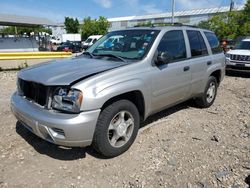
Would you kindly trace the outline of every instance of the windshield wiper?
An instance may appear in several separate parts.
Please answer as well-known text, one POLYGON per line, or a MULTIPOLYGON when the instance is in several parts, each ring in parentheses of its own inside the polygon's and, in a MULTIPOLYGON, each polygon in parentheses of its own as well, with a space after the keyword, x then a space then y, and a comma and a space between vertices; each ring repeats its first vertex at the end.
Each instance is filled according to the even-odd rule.
POLYGON ((91 53, 87 51, 86 51, 81 54, 86 55, 88 55, 92 58, 95 56, 91 53))
MULTIPOLYGON (((104 56, 109 57, 110 57, 118 59, 126 63, 128 62, 123 58, 119 56, 112 54, 94 54, 95 56, 101 56, 106 57, 104 56)), ((93 54, 92 54, 92 55, 93 55, 93 54)))

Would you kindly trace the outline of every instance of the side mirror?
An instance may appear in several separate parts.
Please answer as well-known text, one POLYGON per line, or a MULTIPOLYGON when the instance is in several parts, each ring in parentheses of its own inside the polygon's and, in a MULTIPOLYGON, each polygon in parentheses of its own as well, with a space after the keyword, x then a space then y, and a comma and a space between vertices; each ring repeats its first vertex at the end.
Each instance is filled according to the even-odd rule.
POLYGON ((160 52, 157 57, 155 61, 155 64, 158 65, 168 64, 170 59, 169 55, 165 52, 160 52))

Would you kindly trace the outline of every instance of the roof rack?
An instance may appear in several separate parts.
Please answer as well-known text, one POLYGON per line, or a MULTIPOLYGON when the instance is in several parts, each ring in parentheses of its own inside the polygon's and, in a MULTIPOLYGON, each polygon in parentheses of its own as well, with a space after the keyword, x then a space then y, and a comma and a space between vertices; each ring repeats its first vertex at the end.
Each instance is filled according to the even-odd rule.
POLYGON ((163 22, 159 23, 155 23, 149 24, 150 23, 145 23, 145 25, 141 24, 143 25, 137 25, 133 27, 155 27, 159 26, 157 27, 172 26, 181 26, 179 27, 183 26, 197 28, 199 27, 193 25, 189 25, 177 22, 172 23, 170 22, 163 22))
POLYGON ((171 22, 165 22, 161 23, 155 23, 151 25, 154 27, 156 26, 154 25, 167 26, 181 26, 192 27, 197 28, 197 26, 193 25, 184 24, 179 22, 169 23, 171 22))

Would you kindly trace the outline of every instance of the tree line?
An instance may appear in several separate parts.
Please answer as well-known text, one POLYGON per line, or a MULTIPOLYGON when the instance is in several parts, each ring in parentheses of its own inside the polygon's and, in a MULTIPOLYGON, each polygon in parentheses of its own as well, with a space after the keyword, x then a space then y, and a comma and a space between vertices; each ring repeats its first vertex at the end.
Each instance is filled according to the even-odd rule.
POLYGON ((50 28, 46 28, 42 26, 27 27, 15 26, 17 27, 13 26, 7 26, 9 27, 5 27, 1 29, 0 30, 0 34, 17 35, 15 34, 19 35, 23 35, 25 34, 30 35, 31 32, 37 33, 42 32, 49 33, 47 34, 52 34, 52 30, 50 28))
POLYGON ((92 19, 89 17, 88 17, 84 19, 82 24, 81 25, 76 17, 75 19, 73 18, 65 17, 65 23, 64 21, 65 28, 67 33, 81 33, 82 37, 83 40, 87 39, 90 35, 103 35, 107 33, 110 25, 108 21, 105 17, 101 16, 97 19, 92 19))
POLYGON ((236 39, 237 37, 244 36, 250 36, 250 0, 248 0, 243 10, 241 11, 233 11, 225 13, 221 13, 216 15, 212 17, 206 21, 202 21, 197 25, 198 27, 214 31, 218 37, 218 38, 223 39, 236 39))
MULTIPOLYGON (((208 29, 214 31, 219 38, 222 39, 224 38, 235 39, 240 36, 250 36, 250 0, 247 0, 246 4, 243 11, 233 11, 225 13, 219 13, 206 21, 201 21, 197 26, 201 28, 208 29)), ((109 28, 110 24, 106 18, 101 16, 97 19, 92 19, 89 17, 85 18, 82 23, 79 23, 78 19, 76 18, 65 17, 64 25, 67 33, 81 33, 83 40, 87 39, 90 35, 103 35, 107 33, 109 28)), ((0 33, 9 34, 16 34, 16 31, 18 32, 17 34, 21 34, 33 32, 46 32, 51 34, 51 29, 48 29, 41 26, 37 27, 16 27, 10 26, 0 30, 0 33)), ((151 21, 146 23, 139 23, 136 27, 147 26, 152 26, 151 21)), ((166 24, 161 25, 165 26, 166 24)))

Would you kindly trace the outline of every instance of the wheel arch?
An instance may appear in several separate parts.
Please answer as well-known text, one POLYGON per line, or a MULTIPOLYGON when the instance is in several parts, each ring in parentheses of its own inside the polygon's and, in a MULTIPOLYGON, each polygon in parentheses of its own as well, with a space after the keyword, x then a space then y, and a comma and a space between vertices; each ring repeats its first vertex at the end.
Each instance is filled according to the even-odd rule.
POLYGON ((210 75, 210 76, 214 76, 216 79, 218 86, 220 84, 222 76, 222 71, 220 70, 217 70, 213 71, 210 75))
POLYGON ((109 99, 102 105, 101 110, 105 109, 106 107, 115 102, 121 100, 128 100, 134 104, 137 108, 140 115, 141 122, 145 117, 145 100, 143 94, 140 90, 134 90, 132 91, 126 92, 112 97, 109 99))

